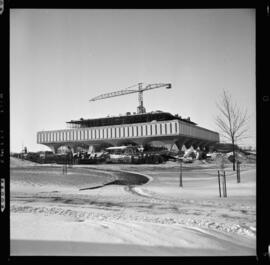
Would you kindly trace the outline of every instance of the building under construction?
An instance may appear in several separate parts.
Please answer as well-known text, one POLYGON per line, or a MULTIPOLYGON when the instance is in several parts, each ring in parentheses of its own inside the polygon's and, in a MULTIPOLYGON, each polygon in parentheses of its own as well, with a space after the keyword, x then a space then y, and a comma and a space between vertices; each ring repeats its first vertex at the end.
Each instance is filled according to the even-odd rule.
POLYGON ((139 93, 139 105, 137 109, 137 113, 133 113, 127 112, 124 116, 108 117, 93 119, 88 119, 70 120, 67 124, 68 129, 47 131, 41 131, 37 133, 37 143, 48 146, 54 153, 61 147, 66 147, 74 153, 81 149, 91 152, 95 152, 96 148, 113 146, 128 145, 128 144, 141 146, 150 145, 156 141, 172 145, 176 144, 180 150, 184 144, 188 149, 190 146, 203 148, 207 148, 212 145, 219 142, 219 133, 200 127, 189 119, 184 119, 177 115, 173 115, 167 112, 158 111, 150 112, 146 112, 143 102, 143 92, 152 89, 162 87, 171 88, 171 84, 151 84, 143 87, 142 83, 138 83, 138 89, 131 89, 131 87, 122 90, 101 95, 90 100, 91 101, 133 93, 139 93))

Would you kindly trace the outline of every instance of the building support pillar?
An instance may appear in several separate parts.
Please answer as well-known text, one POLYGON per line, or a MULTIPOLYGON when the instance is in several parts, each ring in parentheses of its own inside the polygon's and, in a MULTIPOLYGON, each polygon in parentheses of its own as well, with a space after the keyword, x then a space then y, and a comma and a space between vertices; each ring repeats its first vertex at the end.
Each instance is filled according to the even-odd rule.
POLYGON ((180 152, 187 141, 187 139, 186 138, 182 138, 176 141, 175 142, 176 145, 178 148, 180 152))
POLYGON ((54 154, 56 154, 57 149, 56 148, 56 147, 52 145, 50 146, 49 147, 54 154))
POLYGON ((96 149, 95 145, 89 145, 88 151, 88 155, 90 153, 95 153, 96 149))
POLYGON ((184 145, 185 145, 186 149, 189 149, 192 145, 192 140, 187 140, 189 141, 186 141, 184 145))
POLYGON ((50 144, 46 145, 48 144, 45 145, 48 146, 55 155, 57 153, 57 149, 61 146, 60 145, 50 144))

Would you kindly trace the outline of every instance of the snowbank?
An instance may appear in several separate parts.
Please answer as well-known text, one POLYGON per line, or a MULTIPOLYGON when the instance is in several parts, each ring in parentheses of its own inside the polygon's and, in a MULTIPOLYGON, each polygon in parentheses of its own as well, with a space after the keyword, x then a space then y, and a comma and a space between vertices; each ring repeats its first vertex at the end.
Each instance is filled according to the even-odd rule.
POLYGON ((179 188, 179 165, 174 163, 169 166, 129 165, 80 166, 69 169, 67 175, 63 175, 60 169, 48 166, 43 168, 29 166, 24 168, 14 168, 11 173, 11 255, 18 255, 161 255, 174 255, 178 256, 189 255, 256 255, 256 231, 255 170, 247 168, 241 173, 241 183, 236 183, 235 173, 228 172, 227 186, 228 198, 219 198, 216 174, 216 168, 209 167, 191 166, 184 167, 183 176, 184 188, 179 188), (130 180, 132 185, 109 185, 93 190, 79 190, 95 185, 117 180, 130 180), (146 184, 137 186, 135 181, 140 172, 150 179, 146 184))

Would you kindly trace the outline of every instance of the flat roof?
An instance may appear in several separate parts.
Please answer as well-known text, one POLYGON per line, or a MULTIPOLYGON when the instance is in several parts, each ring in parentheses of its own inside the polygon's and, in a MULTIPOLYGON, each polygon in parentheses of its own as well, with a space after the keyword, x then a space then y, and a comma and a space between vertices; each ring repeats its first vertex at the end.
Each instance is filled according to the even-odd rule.
POLYGON ((82 127, 91 127, 104 126, 115 125, 126 124, 137 123, 150 122, 155 120, 158 121, 163 121, 177 119, 190 124, 197 125, 197 124, 187 119, 182 118, 182 117, 177 115, 173 115, 169 112, 155 111, 156 112, 151 112, 140 114, 133 114, 129 113, 125 115, 107 117, 88 119, 84 119, 82 118, 78 120, 72 120, 68 122, 65 123, 70 124, 82 125, 80 126, 82 127))

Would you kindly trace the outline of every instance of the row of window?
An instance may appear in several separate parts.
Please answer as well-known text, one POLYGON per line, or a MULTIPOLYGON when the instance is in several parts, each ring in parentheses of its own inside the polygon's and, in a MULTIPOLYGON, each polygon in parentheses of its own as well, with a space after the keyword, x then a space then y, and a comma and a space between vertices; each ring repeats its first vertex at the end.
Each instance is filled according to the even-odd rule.
POLYGON ((179 127, 180 133, 180 134, 187 135, 196 138, 201 138, 207 140, 218 141, 218 134, 213 132, 211 132, 202 128, 191 126, 184 124, 180 123, 180 129, 179 127))
POLYGON ((118 127, 105 128, 87 129, 70 130, 45 132, 39 132, 37 136, 37 143, 46 143, 68 141, 76 141, 93 140, 100 139, 121 138, 125 138, 147 136, 156 136, 163 135, 180 134, 187 135, 195 138, 199 138, 207 140, 218 141, 218 134, 206 130, 202 128, 196 127, 181 123, 173 122, 168 123, 164 123, 143 125, 137 125, 118 127))
POLYGON ((72 130, 68 130, 56 132, 42 132, 38 133, 37 139, 38 143, 51 142, 56 142, 80 140, 86 140, 116 138, 141 137, 139 136, 155 136, 160 135, 175 134, 179 133, 178 130, 178 123, 161 123, 159 124, 141 125, 137 125, 121 127, 102 128, 90 129, 72 130))

